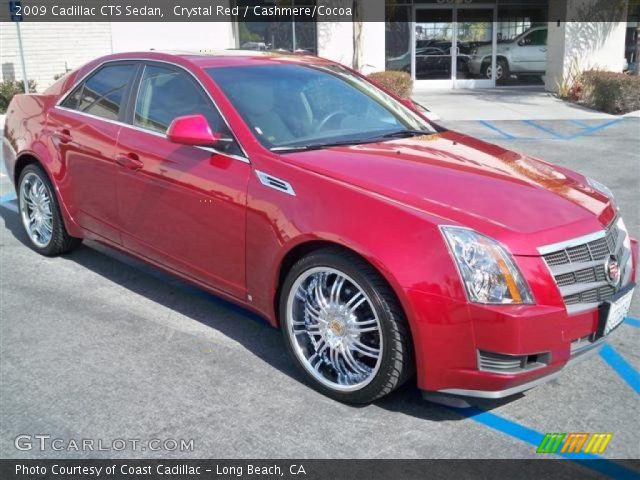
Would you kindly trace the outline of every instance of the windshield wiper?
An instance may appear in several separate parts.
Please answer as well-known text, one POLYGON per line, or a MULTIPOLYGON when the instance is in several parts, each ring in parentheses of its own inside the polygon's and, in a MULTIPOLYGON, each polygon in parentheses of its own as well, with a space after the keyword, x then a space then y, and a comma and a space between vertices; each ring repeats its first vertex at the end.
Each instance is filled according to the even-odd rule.
POLYGON ((296 145, 275 147, 270 149, 273 152, 286 152, 303 151, 314 150, 338 146, 347 146, 365 143, 373 141, 373 138, 366 138, 368 139, 350 140, 346 141, 332 142, 313 144, 296 145))
POLYGON ((430 135, 434 133, 430 131, 424 130, 406 129, 404 130, 400 130, 391 132, 373 137, 370 137, 370 139, 393 138, 402 138, 423 135, 430 135))
POLYGON ((392 138, 400 138, 431 134, 435 133, 428 131, 406 129, 360 139, 313 144, 296 145, 275 147, 270 149, 273 152, 285 152, 306 151, 339 146, 347 146, 374 142, 381 139, 392 138))

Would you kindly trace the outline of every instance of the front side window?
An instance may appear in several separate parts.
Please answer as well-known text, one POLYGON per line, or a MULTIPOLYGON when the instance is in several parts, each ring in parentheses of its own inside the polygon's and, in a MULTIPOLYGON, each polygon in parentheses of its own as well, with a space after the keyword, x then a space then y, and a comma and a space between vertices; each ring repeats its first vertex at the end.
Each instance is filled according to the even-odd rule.
POLYGON ((130 64, 104 66, 75 89, 70 96, 66 98, 61 106, 111 120, 118 120, 125 92, 133 77, 136 65, 130 64))
MULTIPOLYGON (((181 70, 166 67, 146 65, 144 70, 136 99, 134 115, 134 125, 164 134, 173 120, 178 117, 189 115, 201 114, 207 119, 213 132, 220 133, 224 136, 231 137, 230 132, 221 115, 215 108, 201 87, 197 85, 187 73, 181 70)), ((224 142, 223 150, 227 153, 240 155, 242 153, 235 141, 224 142)))
POLYGON ((434 128, 425 120, 388 95, 358 76, 341 67, 332 65, 271 65, 264 65, 211 68, 207 70, 263 145, 274 150, 282 151, 299 147, 312 148, 338 142, 348 144, 362 143, 395 135, 428 134, 435 133, 434 128))
POLYGON ((530 46, 546 46, 547 42, 547 29, 541 29, 532 32, 523 38, 523 45, 530 46))

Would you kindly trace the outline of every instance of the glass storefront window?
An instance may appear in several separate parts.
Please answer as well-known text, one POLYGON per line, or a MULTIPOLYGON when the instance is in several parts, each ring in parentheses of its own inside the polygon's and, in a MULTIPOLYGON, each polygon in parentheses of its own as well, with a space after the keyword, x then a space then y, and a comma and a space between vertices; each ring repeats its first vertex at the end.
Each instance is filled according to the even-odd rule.
POLYGON ((411 39, 412 5, 403 5, 387 4, 385 12, 385 42, 386 70, 404 71, 411 74, 411 39))
POLYGON ((542 84, 546 69, 548 0, 386 0, 386 70, 397 70, 413 73, 416 80, 443 80, 455 78, 459 80, 482 81, 491 80, 494 73, 492 63, 494 29, 497 40, 495 74, 498 85, 542 84), (494 23, 494 10, 492 4, 497 7, 497 22, 494 23), (415 42, 415 56, 412 50, 412 37, 415 42))
POLYGON ((497 36, 498 42, 497 52, 498 60, 497 68, 504 74, 498 83, 502 85, 543 85, 547 59, 547 28, 548 6, 547 2, 540 2, 536 4, 517 5, 515 0, 512 5, 499 5, 498 10, 497 36))
MULTIPOLYGON (((237 23, 238 48, 249 50, 280 50, 313 54, 317 54, 317 38, 315 21, 311 22, 307 18, 292 16, 284 16, 272 22, 259 21, 258 17, 253 18, 252 9, 250 8, 246 19, 237 23)), ((315 6, 316 0, 268 0, 264 1, 250 0, 236 0, 234 4, 243 8, 247 6, 251 7, 256 5, 267 6, 315 6)))

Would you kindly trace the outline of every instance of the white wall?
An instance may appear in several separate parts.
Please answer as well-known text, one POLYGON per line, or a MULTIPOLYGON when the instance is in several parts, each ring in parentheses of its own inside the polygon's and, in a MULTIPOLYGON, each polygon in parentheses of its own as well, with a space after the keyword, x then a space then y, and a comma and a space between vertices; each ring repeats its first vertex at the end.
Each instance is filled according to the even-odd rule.
POLYGON ((147 51, 151 49, 176 51, 185 50, 221 50, 235 47, 235 42, 233 34, 233 27, 231 22, 169 22, 165 23, 157 22, 111 22, 113 52, 147 51))
POLYGON ((627 2, 613 2, 609 0, 558 0, 550 2, 549 19, 559 18, 584 19, 586 21, 560 22, 559 26, 556 21, 549 22, 547 70, 545 82, 547 91, 556 91, 558 83, 578 72, 593 69, 617 72, 622 71, 624 61, 627 9, 623 8, 627 2), (620 21, 587 21, 602 19, 612 20, 616 18, 620 21))
POLYGON ((557 83, 561 82, 563 78, 569 78, 577 72, 594 69, 617 72, 622 72, 624 61, 626 26, 626 22, 562 22, 559 28, 555 22, 549 22, 549 29, 546 89, 550 91, 557 91, 557 83))
POLYGON ((346 22, 328 22, 318 21, 316 26, 317 32, 317 38, 318 56, 344 64, 348 66, 352 66, 353 60, 353 24, 346 22))
MULTIPOLYGON (((28 78, 36 81, 38 91, 43 91, 54 82, 54 76, 65 72, 65 68, 74 69, 97 57, 111 53, 111 27, 109 23, 89 22, 84 23, 80 22, 22 22, 21 27, 24 52, 28 78)), ((0 60, 2 79, 22 80, 22 74, 15 22, 0 22, 0 60)))
POLYGON ((361 45, 362 53, 362 72, 368 74, 377 71, 384 71, 386 66, 385 49, 386 35, 384 22, 363 22, 362 38, 363 40, 361 45))

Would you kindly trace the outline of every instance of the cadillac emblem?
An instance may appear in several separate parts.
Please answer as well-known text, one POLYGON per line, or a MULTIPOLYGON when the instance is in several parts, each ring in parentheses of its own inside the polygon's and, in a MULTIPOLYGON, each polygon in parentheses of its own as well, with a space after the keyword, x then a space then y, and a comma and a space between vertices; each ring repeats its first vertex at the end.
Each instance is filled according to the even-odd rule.
POLYGON ((605 262, 604 266, 606 279, 609 284, 610 285, 615 288, 620 284, 621 278, 621 269, 617 257, 614 255, 610 255, 605 262))

